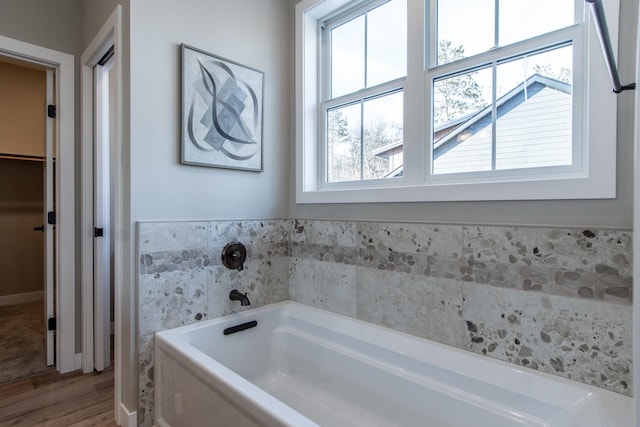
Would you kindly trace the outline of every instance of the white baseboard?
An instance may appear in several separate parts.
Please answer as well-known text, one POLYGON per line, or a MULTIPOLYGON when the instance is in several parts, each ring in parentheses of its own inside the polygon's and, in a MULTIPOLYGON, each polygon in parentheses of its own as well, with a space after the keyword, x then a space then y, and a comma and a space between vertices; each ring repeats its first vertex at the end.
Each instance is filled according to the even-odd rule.
POLYGON ((121 427, 137 427, 137 411, 129 412, 122 402, 120 403, 120 415, 118 420, 121 427))
POLYGON ((8 305, 17 304, 35 301, 44 300, 44 291, 38 291, 36 292, 25 293, 2 296, 0 296, 0 306, 4 306, 8 305))

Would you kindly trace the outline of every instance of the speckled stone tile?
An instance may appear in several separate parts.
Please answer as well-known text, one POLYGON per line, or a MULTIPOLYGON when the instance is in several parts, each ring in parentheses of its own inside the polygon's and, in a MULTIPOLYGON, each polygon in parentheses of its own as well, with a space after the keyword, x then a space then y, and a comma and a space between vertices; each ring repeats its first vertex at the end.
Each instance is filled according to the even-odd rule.
POLYGON ((329 262, 337 264, 357 265, 360 261, 361 257, 357 248, 326 245, 301 243, 297 242, 291 242, 290 256, 296 258, 303 258, 313 260, 329 262))
POLYGON ((632 307, 597 301, 534 293, 474 284, 465 284, 463 288, 464 338, 466 348, 508 362, 560 376, 627 395, 631 395, 632 348, 631 327, 632 307))
POLYGON ((424 276, 409 275, 358 267, 356 296, 357 300, 357 317, 362 320, 449 345, 462 347, 462 283, 453 280, 428 278, 424 276))
POLYGON ((144 253, 140 255, 139 266, 139 274, 152 274, 176 271, 184 271, 206 267, 210 265, 221 264, 221 258, 212 256, 214 251, 199 249, 193 249, 189 250, 172 251, 149 253, 144 253))
POLYGON ((356 266, 341 265, 313 260, 292 258, 290 266, 289 279, 289 296, 292 300, 352 317, 356 316, 356 266))
POLYGON ((280 245, 289 241, 289 236, 290 222, 287 220, 247 220, 245 221, 213 221, 209 223, 208 234, 208 242, 206 247, 211 248, 222 248, 228 243, 234 241, 238 241, 249 247, 265 249, 273 245, 280 245))
POLYGON ((377 270, 396 272, 400 272, 408 274, 418 274, 425 271, 426 263, 426 255, 407 253, 390 250, 379 250, 367 248, 360 248, 358 254, 357 265, 377 270))
POLYGON ((530 266, 541 266, 554 269, 592 271, 627 276, 632 274, 632 249, 631 232, 608 230, 582 229, 559 229, 504 227, 490 227, 486 226, 476 227, 466 226, 464 230, 464 253, 466 257, 473 256, 476 260, 486 262, 493 261, 505 264, 516 264, 530 266))
POLYGON ((207 248, 207 240, 208 222, 138 222, 138 249, 139 253, 149 253, 171 251, 180 251, 190 249, 207 248))
POLYGON ((374 249, 380 251, 387 251, 402 252, 410 254, 428 254, 434 256, 456 258, 461 255, 462 241, 462 226, 404 223, 358 222, 358 244, 360 248, 374 249))
POLYGON ((138 362, 139 376, 139 426, 153 426, 153 417, 154 365, 154 334, 139 336, 138 362))
POLYGON ((464 227, 464 254, 470 269, 462 280, 495 285, 495 272, 500 273, 497 281, 501 286, 578 298, 597 299, 629 305, 632 299, 631 233, 622 231, 496 227, 464 227))
POLYGON ((139 223, 139 325, 141 425, 152 425, 153 357, 150 338, 153 332, 290 299, 501 359, 626 394, 630 394, 632 269, 631 233, 624 231, 519 227, 482 227, 426 224, 311 220, 245 220, 197 222, 139 223), (243 272, 223 268, 220 257, 223 246, 236 239, 247 246, 248 258, 243 272), (248 293, 252 305, 245 308, 227 298, 233 288, 248 293))
POLYGON ((152 274, 139 275, 139 285, 138 296, 139 308, 138 312, 139 332, 141 336, 160 331, 196 322, 207 318, 207 271, 203 268, 198 268, 187 271, 176 271, 152 274))
POLYGON ((259 259, 257 262, 257 274, 261 276, 263 285, 254 291, 256 304, 262 305, 266 305, 284 301, 289 299, 289 283, 288 276, 290 263, 289 257, 281 256, 275 256, 268 259, 259 259))
POLYGON ((309 220, 293 220, 291 224, 291 241, 293 242, 317 245, 325 245, 347 247, 356 247, 356 223, 348 221, 331 221, 309 220))
POLYGON ((270 259, 256 260, 251 260, 245 264, 245 268, 241 271, 229 269, 223 266, 219 266, 208 269, 208 299, 207 306, 210 319, 282 301, 288 299, 288 287, 287 274, 289 265, 288 258, 282 257, 275 257, 270 259), (238 301, 230 301, 229 294, 234 289, 246 293, 251 305, 242 307, 238 301))

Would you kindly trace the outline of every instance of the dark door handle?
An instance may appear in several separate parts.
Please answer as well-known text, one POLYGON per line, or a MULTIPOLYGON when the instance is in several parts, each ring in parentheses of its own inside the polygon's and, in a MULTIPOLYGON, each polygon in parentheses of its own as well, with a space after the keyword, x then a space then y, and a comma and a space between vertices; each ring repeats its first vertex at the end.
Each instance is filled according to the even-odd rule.
POLYGON ((42 225, 38 227, 33 227, 33 231, 39 231, 44 232, 45 230, 45 229, 44 225, 42 225))

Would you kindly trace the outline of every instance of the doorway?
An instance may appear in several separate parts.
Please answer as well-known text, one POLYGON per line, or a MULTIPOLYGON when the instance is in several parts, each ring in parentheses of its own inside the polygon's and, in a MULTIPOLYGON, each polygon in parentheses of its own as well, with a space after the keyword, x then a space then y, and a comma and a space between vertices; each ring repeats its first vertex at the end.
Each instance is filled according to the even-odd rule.
POLYGON ((114 230, 110 219, 114 217, 114 206, 111 182, 114 174, 115 144, 115 126, 116 108, 115 104, 116 70, 114 66, 114 48, 112 45, 94 67, 94 91, 93 192, 94 242, 93 248, 94 298, 94 369, 100 372, 111 365, 113 342, 113 325, 114 267, 114 230))
POLYGON ((45 115, 47 98, 47 70, 43 67, 0 56, 0 91, 3 95, 0 99, 0 182, 4 183, 0 188, 0 233, 2 240, 0 247, 0 268, 4 273, 0 283, 0 348, 4 349, 0 355, 0 384, 9 382, 44 371, 54 363, 53 340, 45 340, 48 334, 45 320, 48 316, 46 300, 46 273, 47 239, 44 223, 47 197, 46 144, 51 142, 51 134, 47 135, 47 119, 45 115), (47 357, 47 343, 51 351, 51 358, 47 357))
POLYGON ((136 413, 131 411, 123 403, 123 387, 129 387, 122 380, 123 355, 130 350, 128 338, 123 326, 122 296, 123 282, 128 270, 128 243, 124 216, 126 200, 124 183, 125 175, 123 141, 122 35, 122 6, 119 4, 81 56, 81 96, 82 100, 81 185, 82 197, 81 238, 82 332, 82 369, 86 373, 101 369, 100 355, 106 361, 106 324, 113 325, 112 341, 108 348, 113 351, 115 420, 119 425, 136 425, 136 413), (98 259, 104 260, 101 265, 107 265, 111 276, 107 279, 109 287, 100 286, 96 278, 100 269, 98 259), (96 215, 95 199, 106 200, 108 219, 106 225, 96 215), (94 183, 96 177, 107 178, 109 189, 101 196, 97 193, 94 183), (106 151, 96 146, 98 135, 107 146, 106 151), (102 256, 96 250, 100 243, 107 243, 111 247, 101 249, 102 256), (99 164, 103 171, 94 170, 99 164), (106 306, 107 301, 112 301, 111 307, 106 306), (107 86, 98 85, 99 80, 107 86), (98 112, 99 107, 104 113, 98 112))
POLYGON ((0 172, 3 182, 0 206, 3 236, 1 249, 3 262, 9 262, 0 281, 0 306, 5 307, 3 322, 13 336, 3 347, 17 352, 15 357, 10 357, 14 364, 0 381, 11 380, 42 371, 51 365, 62 374, 77 369, 75 353, 75 296, 74 209, 73 56, 0 36, 0 67, 3 73, 3 102, 7 103, 1 113, 3 134, 0 143, 0 172), (58 120, 56 113, 61 108, 66 111, 64 120, 58 120), (37 326, 27 330, 27 323, 37 326))

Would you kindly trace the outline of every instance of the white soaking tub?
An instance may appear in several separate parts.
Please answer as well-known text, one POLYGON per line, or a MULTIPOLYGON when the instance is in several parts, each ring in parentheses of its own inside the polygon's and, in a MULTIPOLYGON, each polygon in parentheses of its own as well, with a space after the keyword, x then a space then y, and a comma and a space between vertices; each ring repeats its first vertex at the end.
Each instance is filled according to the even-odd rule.
POLYGON ((478 355, 293 302, 284 302, 159 333, 155 337, 155 421, 157 427, 218 426, 336 426, 520 427, 524 426, 567 427, 633 427, 633 402, 631 398, 494 360, 478 355), (225 336, 223 330, 237 325, 248 328, 225 336))

